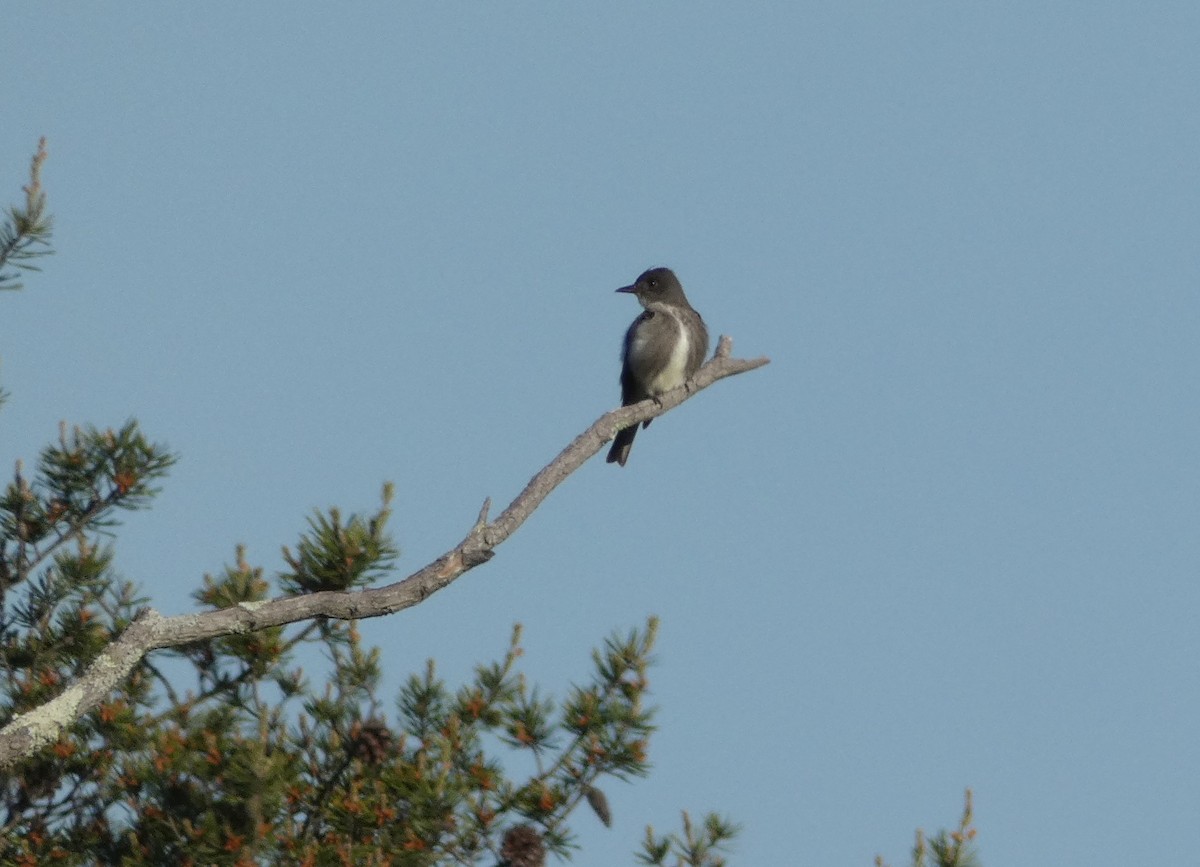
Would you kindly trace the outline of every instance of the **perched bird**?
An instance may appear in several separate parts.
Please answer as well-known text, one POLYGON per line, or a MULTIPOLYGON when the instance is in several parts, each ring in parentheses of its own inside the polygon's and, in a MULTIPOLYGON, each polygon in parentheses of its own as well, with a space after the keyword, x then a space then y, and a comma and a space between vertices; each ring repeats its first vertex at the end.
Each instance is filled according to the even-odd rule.
MULTIPOLYGON (((645 311, 627 329, 623 345, 622 404, 627 406, 664 393, 684 383, 702 364, 708 349, 708 333, 700 315, 691 307, 676 276, 670 269, 661 267, 644 271, 632 285, 620 288, 615 291, 635 294, 645 311)), ((637 431, 637 424, 618 431, 606 461, 625 465, 637 431)))

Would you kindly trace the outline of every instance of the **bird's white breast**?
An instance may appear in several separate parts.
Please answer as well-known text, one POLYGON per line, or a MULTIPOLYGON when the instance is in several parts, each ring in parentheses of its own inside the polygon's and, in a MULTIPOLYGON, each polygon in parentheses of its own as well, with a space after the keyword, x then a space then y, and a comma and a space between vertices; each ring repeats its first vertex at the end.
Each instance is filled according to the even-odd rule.
MULTIPOLYGON (((686 366, 689 354, 689 344, 688 333, 682 322, 673 312, 667 312, 676 330, 676 341, 665 366, 646 381, 647 391, 654 396, 660 394, 682 385, 686 378, 686 366)), ((642 348, 635 345, 634 352, 642 348)))

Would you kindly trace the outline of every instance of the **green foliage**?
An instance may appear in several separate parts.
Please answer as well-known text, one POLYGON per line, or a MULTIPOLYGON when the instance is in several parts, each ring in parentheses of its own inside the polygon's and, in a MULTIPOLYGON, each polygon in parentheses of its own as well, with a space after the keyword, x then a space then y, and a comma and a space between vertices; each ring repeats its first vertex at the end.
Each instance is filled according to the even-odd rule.
POLYGON ((43 137, 39 143, 38 149, 31 161, 30 183, 23 188, 25 195, 25 207, 11 206, 0 223, 0 289, 18 290, 23 285, 16 279, 20 271, 36 271, 35 259, 51 254, 50 241, 52 233, 52 220, 46 210, 46 198, 40 182, 41 168, 47 156, 46 141, 43 137))
MULTIPOLYGON (((229 864, 275 863, 412 865, 498 863, 505 852, 571 853, 570 816, 602 777, 626 778, 645 774, 651 711, 644 706, 655 623, 610 640, 595 654, 595 672, 560 703, 539 694, 519 672, 521 630, 517 627, 501 660, 478 667, 472 680, 454 689, 438 677, 432 661, 399 691, 392 721, 379 695, 380 651, 364 646, 354 623, 321 622, 227 637, 163 655, 174 671, 169 678, 156 658, 138 666, 123 690, 80 721, 52 748, 22 764, 0 787, 0 863, 229 864), (292 662, 302 644, 323 647, 332 671, 317 687, 292 662), (531 756, 536 770, 514 775, 522 755, 531 756)), ((87 433, 43 453, 44 470, 35 484, 13 481, 5 506, 4 567, 11 576, 1 657, 0 706, 4 720, 50 699, 131 620, 142 600, 111 571, 111 550, 93 545, 83 528, 111 522, 76 491, 97 490, 110 511, 150 492, 137 486, 166 467, 162 451, 140 444, 132 430, 87 433), (35 542, 17 540, 15 527, 56 500, 65 502, 62 530, 39 536, 49 544, 74 534, 37 575, 35 542), (113 487, 113 472, 134 472, 142 482, 113 487), (86 457, 102 446, 110 451, 106 461, 86 457)), ((265 598, 270 585, 239 549, 235 561, 194 594, 201 606, 214 608, 265 598)), ((381 530, 390 490, 377 514, 346 523, 376 534, 355 566, 364 575, 384 568, 394 549, 381 530)), ((301 540, 311 562, 330 562, 347 550, 332 521, 301 540)))
POLYGON ((317 513, 309 519, 310 531, 300 538, 295 555, 286 546, 282 553, 291 571, 281 574, 280 585, 289 594, 348 589, 365 586, 386 574, 398 555, 398 551, 391 542, 385 531, 393 490, 388 483, 383 491, 383 508, 370 518, 354 515, 344 522, 338 508, 330 509, 327 514, 317 513))
POLYGON ((636 855, 638 863, 648 865, 665 865, 672 864, 687 867, 724 867, 727 863, 722 854, 740 831, 740 827, 712 813, 706 815, 698 828, 685 810, 682 814, 683 834, 670 834, 658 838, 652 827, 647 826, 641 852, 636 855))
MULTIPOLYGON (((27 478, 19 461, 13 479, 0 494, 0 593, 25 580, 66 542, 82 538, 83 534, 113 527, 115 511, 142 508, 156 492, 153 483, 164 476, 176 458, 159 445, 151 444, 142 434, 136 422, 130 421, 119 429, 61 428, 58 442, 42 451, 32 481, 27 478)), ((48 576, 47 593, 76 577, 60 570, 48 576)))
MULTIPOLYGON (((645 701, 656 623, 610 638, 594 654, 594 672, 558 702, 528 684, 517 668, 522 652, 519 626, 500 660, 479 666, 471 680, 452 689, 438 676, 432 661, 401 688, 391 716, 379 694, 380 650, 364 646, 354 623, 323 621, 236 635, 180 648, 143 661, 120 691, 76 723, 56 745, 21 764, 0 786, 0 863, 23 865, 61 863, 250 865, 255 863, 358 864, 541 864, 548 852, 566 858, 574 850, 570 819, 583 801, 607 822, 608 804, 598 786, 604 778, 628 779, 646 774, 652 711, 645 701), (293 659, 306 646, 318 646, 331 665, 315 686, 293 659)), ((0 574, 5 575, 0 668, 0 723, 54 698, 133 619, 144 600, 112 571, 112 550, 94 540, 114 527, 117 510, 144 506, 175 457, 145 439, 132 421, 120 430, 63 429, 57 444, 44 450, 32 482, 19 468, 0 501, 0 574)), ((379 510, 342 521, 336 509, 312 521, 278 582, 296 591, 354 584, 386 572, 397 555, 384 529, 392 490, 386 488, 379 510)), ((193 598, 205 609, 267 599, 271 584, 240 547, 232 564, 205 579, 193 598)))
MULTIPOLYGON (((25 195, 25 207, 11 206, 5 212, 0 222, 0 289, 18 290, 23 287, 17 278, 21 271, 38 271, 34 261, 53 252, 50 243, 52 232, 52 220, 46 210, 46 198, 40 182, 41 168, 47 156, 46 141, 43 137, 39 142, 38 149, 31 161, 29 184, 23 188, 25 195)), ((7 401, 8 393, 0 388, 0 407, 7 401)))
MULTIPOLYGON (((980 862, 973 846, 977 831, 973 823, 973 797, 971 789, 967 789, 964 798, 964 809, 956 831, 940 831, 931 838, 927 839, 922 831, 918 830, 916 834, 916 841, 912 853, 912 867, 980 867, 980 862)), ((875 860, 876 867, 887 867, 881 856, 877 856, 875 860)))

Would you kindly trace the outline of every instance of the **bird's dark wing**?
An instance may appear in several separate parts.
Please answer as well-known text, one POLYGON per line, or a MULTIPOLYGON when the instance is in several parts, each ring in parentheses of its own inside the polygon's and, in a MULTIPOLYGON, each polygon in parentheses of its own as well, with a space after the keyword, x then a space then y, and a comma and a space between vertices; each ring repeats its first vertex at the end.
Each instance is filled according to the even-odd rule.
POLYGON ((700 315, 693 309, 689 308, 684 314, 686 326, 694 339, 690 340, 687 368, 687 376, 691 377, 702 365, 707 355, 709 340, 707 329, 700 315))
POLYGON ((635 355, 634 351, 635 343, 644 345, 648 330, 658 325, 664 317, 657 317, 652 311, 645 311, 631 324, 625 335, 623 347, 623 362, 621 378, 622 394, 622 405, 628 405, 639 402, 649 397, 644 383, 653 375, 653 368, 648 366, 645 351, 635 355))

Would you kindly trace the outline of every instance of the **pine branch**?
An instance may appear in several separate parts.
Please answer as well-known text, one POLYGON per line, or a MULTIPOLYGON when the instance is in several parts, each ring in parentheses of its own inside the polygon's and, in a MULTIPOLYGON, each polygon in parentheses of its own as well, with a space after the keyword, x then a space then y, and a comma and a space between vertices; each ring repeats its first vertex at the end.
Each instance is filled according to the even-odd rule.
POLYGON ((13 206, 8 209, 7 219, 0 226, 0 289, 17 290, 22 289, 22 284, 16 279, 20 271, 5 271, 5 266, 26 271, 39 270, 32 260, 51 254, 50 241, 52 233, 52 220, 46 212, 46 197, 41 185, 40 172, 47 156, 46 141, 44 137, 39 140, 38 150, 31 161, 30 183, 23 188, 26 200, 24 208, 13 206))
POLYGON ((231 635, 238 635, 320 617, 349 620, 388 615, 416 605, 478 565, 488 562, 494 555, 494 549, 510 537, 558 485, 609 442, 623 427, 662 415, 716 381, 766 365, 769 358, 743 360, 731 358, 732 340, 721 336, 715 355, 687 383, 657 398, 612 411, 600 417, 539 472, 493 523, 488 521, 490 499, 484 502, 474 525, 463 540, 439 558, 400 581, 383 587, 360 590, 324 591, 245 603, 218 610, 167 617, 145 608, 123 634, 92 662, 81 678, 44 706, 14 718, 0 732, 0 771, 53 742, 77 719, 101 702, 150 651, 231 635))

